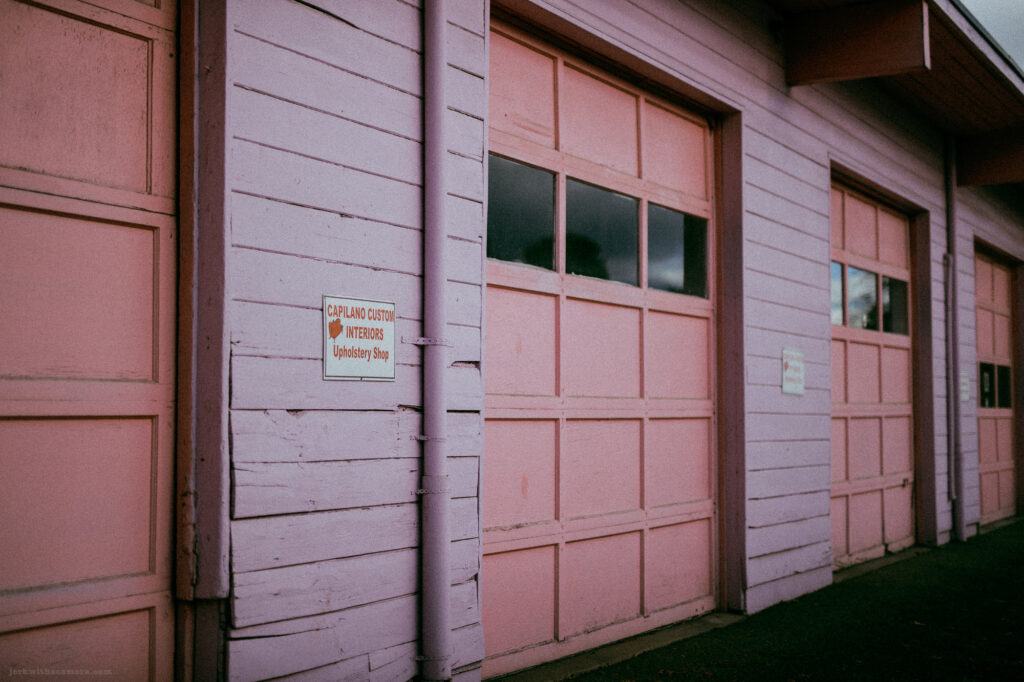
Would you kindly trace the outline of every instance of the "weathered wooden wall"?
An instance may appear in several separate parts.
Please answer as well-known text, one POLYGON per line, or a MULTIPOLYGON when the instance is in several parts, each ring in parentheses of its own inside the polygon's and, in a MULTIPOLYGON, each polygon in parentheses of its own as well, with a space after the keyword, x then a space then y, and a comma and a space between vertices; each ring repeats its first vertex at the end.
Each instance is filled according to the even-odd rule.
MULTIPOLYGON (((232 588, 228 662, 231 679, 407 679, 417 674, 419 488, 422 354, 418 346, 397 342, 396 381, 369 383, 322 380, 321 296, 326 294, 396 301, 396 338, 422 336, 422 185, 421 12, 418 3, 398 0, 316 1, 232 2, 229 44, 229 97, 231 249, 227 257, 231 351, 231 438, 233 490, 231 533, 232 588)), ((457 679, 474 679, 482 653, 479 599, 479 498, 482 394, 481 359, 484 118, 486 113, 485 3, 476 2, 451 2, 449 29, 449 337, 453 344, 449 384, 449 465, 452 481, 452 619, 457 679)))
MULTIPOLYGON (((395 383, 363 384, 321 381, 321 294, 391 299, 398 305, 397 336, 421 335, 421 92, 419 3, 396 0, 232 2, 234 29, 229 39, 231 239, 228 267, 233 487, 230 670, 233 679, 409 678, 416 673, 418 515, 416 503, 421 355, 416 346, 400 345, 395 383)), ((930 293, 933 392, 917 406, 932 415, 934 441, 923 445, 933 462, 937 540, 948 539, 952 521, 946 490, 946 434, 942 255, 945 248, 942 135, 872 82, 786 88, 775 13, 756 0, 722 3, 709 0, 538 0, 529 5, 682 84, 681 94, 743 115, 743 217, 746 500, 743 508, 719 510, 745 519, 745 608, 755 611, 831 583, 830 492, 831 393, 829 296, 830 184, 836 173, 871 184, 926 218, 922 242, 930 293), (803 350, 808 369, 804 396, 781 394, 781 348, 803 350)), ((479 601, 479 488, 481 457, 481 344, 488 3, 484 0, 451 0, 449 92, 450 209, 451 463, 454 501, 452 569, 456 667, 469 680, 483 651, 479 601)), ((962 368, 973 363, 973 245, 976 237, 1024 259, 1021 211, 998 191, 965 190, 958 241, 962 368)), ((978 522, 976 420, 969 402, 963 413, 969 522, 978 522)))

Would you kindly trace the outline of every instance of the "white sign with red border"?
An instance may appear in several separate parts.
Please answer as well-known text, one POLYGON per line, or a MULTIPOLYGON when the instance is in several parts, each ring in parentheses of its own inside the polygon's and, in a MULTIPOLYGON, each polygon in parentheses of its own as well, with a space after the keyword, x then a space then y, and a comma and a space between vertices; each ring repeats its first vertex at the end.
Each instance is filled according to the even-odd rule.
POLYGON ((323 295, 323 380, 395 381, 395 302, 323 295))
POLYGON ((803 352, 784 348, 782 351, 782 392, 787 394, 804 395, 805 366, 803 352))

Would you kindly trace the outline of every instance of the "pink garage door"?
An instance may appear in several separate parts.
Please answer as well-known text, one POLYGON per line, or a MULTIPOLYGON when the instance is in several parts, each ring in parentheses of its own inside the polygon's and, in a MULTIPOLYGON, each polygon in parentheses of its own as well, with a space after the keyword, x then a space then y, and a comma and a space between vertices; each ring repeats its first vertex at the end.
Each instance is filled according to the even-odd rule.
POLYGON ((914 542, 914 435, 913 431, 909 247, 909 224, 907 218, 862 195, 837 185, 833 187, 831 201, 832 250, 831 277, 832 364, 832 493, 831 514, 834 564, 842 567, 907 547, 914 542))
POLYGON ((176 257, 174 174, 176 11, 172 3, 160 3, 160 9, 122 0, 23 2, 0 0, 0 309, 0 644, 0 668, 4 674, 118 680, 170 679, 173 673, 171 575, 173 465, 175 265, 176 257))
POLYGON ((981 254, 975 256, 975 273, 978 373, 979 463, 981 518, 983 525, 1016 514, 1016 465, 1014 453, 1014 410, 1012 388, 1014 369, 1012 359, 1013 318, 1011 300, 1012 275, 1010 268, 981 254))
POLYGON ((488 233, 483 605, 488 676, 524 667, 711 610, 715 606, 714 329, 709 131, 705 121, 507 28, 496 25, 491 32, 490 137, 488 233))

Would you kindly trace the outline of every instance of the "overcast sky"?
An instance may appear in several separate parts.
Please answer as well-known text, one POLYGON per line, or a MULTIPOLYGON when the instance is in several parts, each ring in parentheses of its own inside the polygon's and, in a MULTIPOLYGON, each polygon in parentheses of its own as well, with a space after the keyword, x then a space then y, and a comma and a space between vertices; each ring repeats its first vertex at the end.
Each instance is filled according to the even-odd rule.
POLYGON ((961 0, 962 4, 978 19, 992 37, 996 39, 1007 53, 1013 58, 1017 65, 1024 69, 1024 0, 961 0))

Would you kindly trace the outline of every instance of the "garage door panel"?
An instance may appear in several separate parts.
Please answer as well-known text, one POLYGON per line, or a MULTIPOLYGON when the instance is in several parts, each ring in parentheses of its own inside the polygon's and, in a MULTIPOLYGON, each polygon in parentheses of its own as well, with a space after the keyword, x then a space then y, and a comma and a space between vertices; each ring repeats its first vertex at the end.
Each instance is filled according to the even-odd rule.
POLYGON ((833 550, 833 556, 837 558, 845 556, 849 553, 847 516, 848 498, 845 496, 831 498, 830 510, 831 530, 833 550))
POLYGON ((155 548, 151 536, 155 502, 151 489, 155 431, 152 419, 16 419, 0 421, 0 507, 4 519, 31 519, 31 523, 8 523, 0 528, 0 545, 6 549, 0 556, 0 589, 17 589, 152 572, 155 548))
POLYGON ((848 476, 847 443, 847 420, 842 418, 834 419, 833 418, 831 423, 831 478, 833 482, 842 481, 846 480, 848 476))
POLYGON ((1012 510, 1015 506, 1015 472, 1011 469, 999 472, 998 484, 999 490, 998 495, 999 507, 1003 509, 1008 509, 1012 510))
POLYGON ((979 418, 979 463, 986 463, 996 462, 998 459, 998 455, 996 433, 996 420, 992 418, 979 418))
POLYGON ((862 418, 849 420, 848 470, 850 480, 878 476, 881 472, 881 420, 873 418, 862 418))
POLYGON ((911 289, 909 219, 875 199, 840 185, 833 185, 833 216, 832 235, 842 234, 844 242, 832 248, 833 421, 832 500, 833 559, 836 567, 846 566, 907 547, 914 542, 914 481, 913 350, 910 311, 914 293, 911 289), (858 299, 857 291, 875 292, 876 300, 868 305, 858 299), (845 438, 846 458, 841 457, 845 438), (868 314, 854 314, 867 308, 868 314))
POLYGON ((709 521, 702 520, 651 529, 646 541, 645 605, 648 612, 666 608, 712 594, 711 549, 711 530, 709 521))
POLYGON ((490 42, 489 121, 491 127, 548 148, 555 148, 555 61, 551 56, 497 33, 492 33, 490 42))
POLYGON ((638 509, 640 505, 640 476, 641 420, 567 420, 561 458, 562 518, 571 518, 638 509))
POLYGON ((1012 266, 976 252, 975 264, 978 382, 978 466, 982 524, 989 523, 1017 514, 1016 481, 1019 453, 1015 451, 1014 426, 1020 408, 1013 402, 1018 399, 1012 387, 1019 369, 1013 366, 1013 319, 1011 278, 1012 266))
POLYGON ((877 258, 876 207, 854 195, 847 194, 845 198, 844 211, 845 231, 845 249, 858 255, 870 258, 877 258))
POLYGON ((1011 356, 1011 331, 1009 321, 1009 317, 1005 315, 996 314, 993 316, 992 337, 992 354, 997 358, 1009 360, 1011 356))
POLYGON ((911 497, 913 489, 909 485, 889 488, 884 491, 884 540, 888 546, 903 540, 912 539, 913 534, 912 501, 911 497))
POLYGON ((652 398, 670 398, 701 399, 708 398, 710 392, 708 372, 709 364, 708 339, 708 318, 656 313, 649 313, 648 317, 645 362, 648 395, 652 398), (685 347, 687 352, 680 352, 680 346, 685 347))
POLYGON ((979 355, 991 356, 994 350, 993 319, 992 313, 988 310, 978 309, 976 317, 977 321, 977 325, 976 342, 979 355))
POLYGON ((652 507, 708 499, 711 495, 711 470, 713 458, 710 446, 710 419, 658 419, 648 422, 645 452, 645 499, 647 507, 652 507))
POLYGON ((993 295, 992 284, 992 264, 986 260, 975 258, 975 293, 977 302, 991 304, 993 295))
POLYGON ((566 66, 563 71, 560 107, 562 147, 568 153, 614 170, 634 176, 638 175, 636 122, 637 118, 637 99, 635 95, 580 70, 566 66))
POLYGON ((561 635, 566 636, 591 630, 640 615, 641 601, 641 533, 622 534, 566 544, 561 581, 565 594, 559 616, 561 635))
MULTIPOLYGON (((491 28, 491 158, 537 167, 556 180, 541 222, 554 239, 550 269, 523 267, 512 254, 491 254, 487 269, 487 350, 484 489, 484 622, 487 653, 483 671, 485 678, 574 653, 705 611, 715 606, 715 520, 714 297, 707 294, 714 279, 714 213, 709 199, 710 131, 706 121, 512 27, 496 22, 491 28), (678 279, 666 280, 664 262, 678 279)), ((489 216, 488 235, 497 244, 514 233, 506 221, 489 216)), ((508 182, 492 174, 489 192, 502 197, 508 182)))
POLYGON ((110 224, 94 220, 0 207, 0 237, 6 248, 0 252, 0 302, 9 323, 0 328, 0 375, 42 378, 79 378, 153 380, 156 368, 154 334, 154 320, 157 309, 155 294, 157 260, 154 230, 150 227, 110 224))
POLYGON ((880 398, 879 373, 880 351, 879 346, 861 343, 848 343, 847 375, 848 399, 850 403, 877 403, 880 398))
POLYGON ((0 62, 5 63, 5 98, 9 95, 16 104, 4 107, 0 127, 0 161, 2 165, 139 191, 147 190, 147 144, 150 41, 106 28, 40 7, 2 0, 0 6, 9 25, 8 38, 0 42, 0 62), (55 95, 62 100, 58 103, 46 101, 55 95))
POLYGON ((911 395, 911 385, 910 381, 911 371, 910 367, 911 361, 910 349, 884 347, 881 352, 882 362, 882 401, 886 403, 909 403, 911 395))
POLYGON ((831 344, 831 381, 832 401, 836 403, 846 402, 846 342, 839 340, 833 340, 831 344))
POLYGON ((488 329, 486 350, 488 361, 488 389, 490 393, 528 395, 554 395, 556 391, 556 368, 557 297, 492 287, 487 291, 487 317, 488 329))
POLYGON ((149 652, 149 645, 155 616, 150 609, 131 612, 48 627, 0 635, 0 662, 6 670, 53 670, 65 675, 101 676, 105 679, 130 681, 154 679, 149 652))
POLYGON ((567 300, 565 304, 564 327, 563 334, 565 347, 570 350, 564 357, 566 393, 571 396, 604 397, 640 397, 640 310, 577 300, 567 300))
POLYGON ((995 513, 999 508, 999 472, 981 474, 981 503, 983 515, 995 513))
POLYGON ((1013 452, 1012 431, 1013 421, 1012 417, 1006 417, 995 420, 996 440, 996 447, 998 454, 998 460, 1004 462, 1009 462, 1013 461, 1013 452))
POLYGON ((992 270, 992 304, 995 309, 1002 311, 1009 312, 1011 298, 1010 273, 1009 268, 1001 265, 996 265, 992 270))
POLYGON ((498 527, 533 523, 556 519, 556 498, 555 493, 557 436, 558 422, 554 420, 487 420, 485 427, 485 450, 487 457, 484 473, 484 517, 488 525, 498 527))
POLYGON ((883 445, 883 472, 885 475, 906 472, 912 475, 913 466, 912 447, 912 420, 908 417, 884 418, 882 439, 883 445))
POLYGON ((15 520, 0 531, 0 668, 15 661, 32 668, 95 669, 111 679, 168 679, 172 676, 173 616, 170 594, 173 493, 176 259, 176 2, 144 4, 128 0, 0 2, 0 62, 4 70, 0 114, 0 305, 6 320, 0 331, 0 503, 4 518, 15 520), (20 655, 36 652, 43 657, 34 663, 20 655))
POLYGON ((882 506, 882 491, 874 491, 867 493, 852 495, 849 501, 849 552, 856 553, 880 545, 883 539, 882 526, 883 513, 882 506))
POLYGON ((655 182, 671 189, 681 191, 695 197, 707 198, 706 163, 694 163, 694 159, 704 160, 706 143, 704 127, 644 100, 643 105, 643 173, 646 178, 653 178, 655 182))
POLYGON ((909 235, 907 219, 882 209, 878 213, 879 258, 882 262, 902 268, 909 268, 909 235))
POLYGON ((485 640, 486 652, 488 656, 552 640, 555 636, 556 548, 551 545, 519 551, 488 555, 483 558, 482 577, 482 600, 483 620, 488 623, 501 622, 503 627, 489 629, 485 640))

